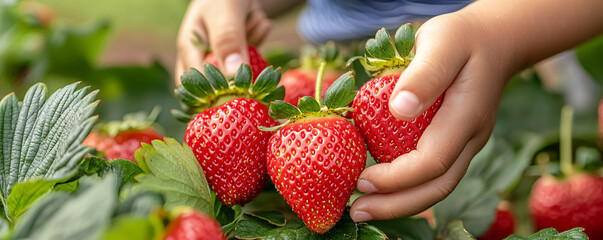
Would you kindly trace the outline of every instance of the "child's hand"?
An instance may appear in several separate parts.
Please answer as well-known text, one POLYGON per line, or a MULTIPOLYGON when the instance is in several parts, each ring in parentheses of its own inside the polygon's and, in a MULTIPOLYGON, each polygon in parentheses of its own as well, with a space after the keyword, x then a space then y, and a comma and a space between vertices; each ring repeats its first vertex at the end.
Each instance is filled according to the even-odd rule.
POLYGON ((271 29, 272 24, 261 10, 259 4, 253 0, 192 0, 188 8, 180 28, 177 41, 177 59, 175 71, 176 83, 180 84, 179 76, 190 67, 201 68, 205 53, 196 45, 195 41, 200 40, 206 45, 209 41, 209 46, 217 58, 221 69, 226 74, 235 74, 241 63, 248 63, 248 55, 247 44, 259 45, 271 29), (199 40, 195 33, 201 38, 199 40))
POLYGON ((475 16, 448 14, 434 18, 425 23, 416 34, 416 56, 409 66, 402 74, 391 96, 389 104, 390 110, 395 117, 402 120, 410 120, 420 115, 435 102, 440 95, 446 90, 443 104, 422 136, 416 150, 401 156, 390 163, 381 163, 368 168, 361 174, 357 189, 368 194, 359 198, 352 204, 351 215, 354 221, 364 221, 374 219, 389 219, 418 213, 447 197, 462 178, 471 160, 487 141, 494 125, 498 106, 506 80, 514 73, 515 67, 510 64, 511 57, 503 38, 499 38, 475 16))

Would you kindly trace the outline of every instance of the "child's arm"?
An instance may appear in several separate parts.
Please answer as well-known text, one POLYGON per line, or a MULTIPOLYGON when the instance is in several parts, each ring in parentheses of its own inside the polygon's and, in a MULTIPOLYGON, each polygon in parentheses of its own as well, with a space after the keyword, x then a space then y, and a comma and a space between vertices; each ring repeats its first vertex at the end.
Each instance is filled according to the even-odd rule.
POLYGON ((416 57, 401 77, 390 99, 390 110, 399 119, 408 120, 418 116, 424 111, 446 90, 446 94, 442 106, 418 143, 417 150, 402 156, 390 163, 383 163, 367 168, 360 177, 357 189, 370 194, 359 198, 352 204, 351 215, 355 221, 364 221, 372 219, 389 219, 417 213, 444 199, 456 186, 465 173, 470 161, 486 142, 493 128, 504 85, 516 72, 529 65, 595 36, 603 31, 603 0, 583 0, 572 2, 557 0, 480 0, 457 12, 436 17, 425 23, 416 34, 416 57))

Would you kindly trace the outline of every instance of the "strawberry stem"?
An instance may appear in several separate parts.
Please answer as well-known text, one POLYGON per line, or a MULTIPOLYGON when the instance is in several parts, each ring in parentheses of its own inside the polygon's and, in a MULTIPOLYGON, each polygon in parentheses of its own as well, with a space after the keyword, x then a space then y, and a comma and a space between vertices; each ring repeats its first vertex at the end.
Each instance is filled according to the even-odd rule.
POLYGON ((566 175, 572 175, 574 170, 572 164, 572 126, 573 108, 570 106, 564 106, 561 111, 560 144, 560 158, 561 156, 560 165, 561 171, 566 175))
POLYGON ((321 108, 322 108, 323 105, 321 99, 321 93, 322 81, 326 67, 327 62, 323 60, 320 65, 319 70, 317 76, 315 88, 315 98, 318 102, 321 108))

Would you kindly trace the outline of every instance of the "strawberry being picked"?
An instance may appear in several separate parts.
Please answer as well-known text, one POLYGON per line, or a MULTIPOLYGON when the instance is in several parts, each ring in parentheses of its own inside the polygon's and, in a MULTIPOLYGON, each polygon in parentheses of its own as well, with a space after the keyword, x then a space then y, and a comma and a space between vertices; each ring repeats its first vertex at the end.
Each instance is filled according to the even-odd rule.
POLYGON ((134 156, 137 149, 141 147, 141 143, 151 143, 152 140, 164 138, 157 130, 158 128, 155 122, 160 112, 160 108, 155 108, 148 116, 143 113, 127 114, 122 121, 113 121, 98 124, 95 128, 86 138, 82 144, 96 149, 103 152, 105 156, 108 160, 119 159, 125 159, 137 163, 134 156))
MULTIPOLYGON (((252 46, 248 46, 249 60, 249 64, 251 68, 252 76, 252 81, 255 81, 262 70, 269 66, 269 64, 266 59, 262 56, 256 48, 252 46)), ((205 62, 214 65, 215 67, 219 67, 219 63, 216 57, 212 51, 205 56, 204 61, 205 62)))
POLYGON ((217 220, 205 215, 202 213, 191 208, 185 207, 180 207, 172 210, 172 215, 176 216, 171 220, 164 234, 163 240, 224 240, 225 236, 222 231, 222 227, 217 220))
POLYGON ((256 81, 252 83, 251 68, 247 65, 241 65, 234 79, 226 79, 218 69, 210 64, 204 64, 205 76, 196 70, 191 68, 189 73, 184 73, 181 79, 183 84, 177 88, 176 95, 184 105, 189 113, 195 114, 194 118, 185 113, 174 110, 171 112, 179 119, 189 121, 185 134, 184 140, 191 148, 203 170, 211 187, 221 202, 229 206, 246 204, 253 199, 262 191, 267 180, 266 171, 266 149, 271 133, 259 130, 257 126, 277 126, 278 122, 270 118, 267 105, 271 101, 282 98, 284 94, 284 87, 277 87, 280 77, 280 73, 271 67, 264 69, 259 75, 256 81))
POLYGON ((366 144, 371 155, 378 163, 390 162, 399 156, 416 149, 417 144, 421 136, 442 104, 443 95, 429 108, 420 116, 410 121, 397 120, 390 112, 388 105, 388 101, 400 75, 412 60, 411 51, 414 44, 414 30, 410 24, 405 24, 398 29, 395 36, 395 44, 390 40, 390 36, 386 29, 382 29, 377 32, 374 39, 369 39, 366 44, 366 50, 370 56, 351 58, 348 64, 359 59, 365 68, 374 73, 374 78, 362 86, 353 102, 353 119, 366 144))
MULTIPOLYGON (((277 189, 298 216, 312 230, 318 233, 323 233, 328 231, 339 221, 347 203, 356 186, 358 178, 366 163, 366 149, 361 137, 353 125, 342 116, 351 109, 347 106, 354 97, 354 80, 351 73, 346 73, 336 80, 326 92, 323 102, 318 93, 314 98, 307 96, 300 99, 297 107, 283 101, 275 101, 270 106, 270 113, 274 118, 286 120, 284 124, 271 128, 261 128, 265 130, 276 131, 270 139, 267 160, 268 172, 277 189)), ((320 77, 316 84, 321 87, 320 77)), ((320 69, 324 69, 324 63, 320 69)))
POLYGON ((529 202, 529 207, 532 219, 537 230, 553 227, 559 231, 563 231, 578 227, 582 227, 590 239, 603 239, 603 178, 594 172, 591 173, 577 168, 572 163, 571 128, 572 111, 571 107, 563 107, 562 112, 560 150, 560 164, 563 175, 559 178, 549 175, 545 175, 538 179, 533 186, 529 202))
POLYGON ((324 73, 322 77, 321 96, 324 96, 327 89, 342 73, 341 60, 338 56, 338 52, 337 48, 333 42, 329 42, 320 48, 320 54, 312 47, 303 48, 301 52, 301 66, 298 68, 293 68, 288 70, 283 73, 280 84, 287 90, 283 101, 291 104, 297 106, 299 99, 305 96, 315 96, 315 84, 318 73, 317 70, 322 60, 326 61, 327 63, 324 73))

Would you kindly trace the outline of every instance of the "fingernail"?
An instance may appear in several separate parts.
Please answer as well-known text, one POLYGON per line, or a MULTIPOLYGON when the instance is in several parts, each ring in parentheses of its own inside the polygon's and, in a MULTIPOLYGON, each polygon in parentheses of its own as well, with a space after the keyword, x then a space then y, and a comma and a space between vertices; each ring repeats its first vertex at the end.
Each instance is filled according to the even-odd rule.
POLYGON ((377 190, 375 186, 367 180, 363 179, 360 179, 358 182, 357 187, 359 191, 366 193, 372 193, 377 192, 377 190))
POLYGON ((241 55, 237 53, 234 53, 227 56, 224 61, 224 66, 225 74, 228 75, 235 75, 238 69, 242 63, 242 59, 241 55))
POLYGON ((407 91, 400 91, 395 97, 391 103, 391 107, 399 116, 406 117, 412 117, 415 113, 419 107, 419 101, 416 95, 411 92, 407 91))
POLYGON ((352 220, 355 222, 362 222, 372 220, 373 218, 369 213, 362 211, 355 211, 352 217, 352 220))

